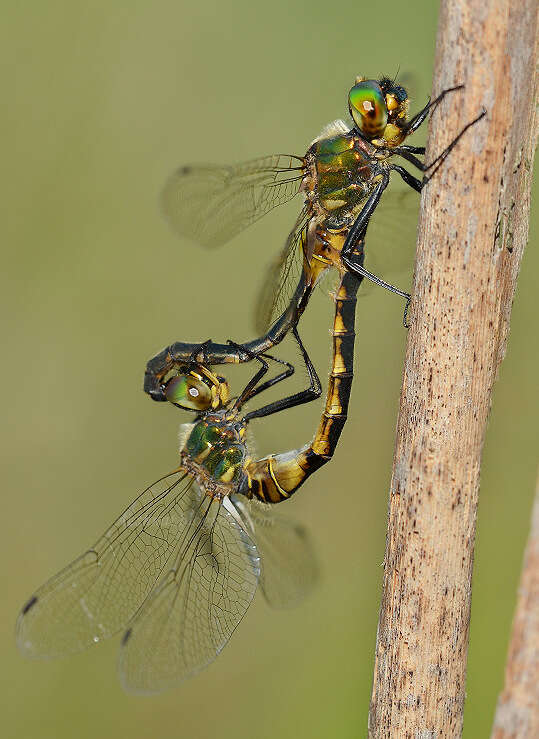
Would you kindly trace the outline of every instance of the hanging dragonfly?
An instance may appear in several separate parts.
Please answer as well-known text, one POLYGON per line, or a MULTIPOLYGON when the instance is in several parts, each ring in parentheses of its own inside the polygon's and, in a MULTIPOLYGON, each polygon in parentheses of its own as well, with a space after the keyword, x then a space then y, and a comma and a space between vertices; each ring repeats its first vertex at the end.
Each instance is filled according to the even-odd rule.
POLYGON ((251 420, 276 413, 320 396, 320 381, 294 326, 293 331, 310 379, 309 388, 242 415, 244 403, 294 373, 293 365, 276 359, 287 368, 265 382, 269 355, 252 356, 261 366, 237 399, 231 401, 228 383, 205 365, 180 364, 161 389, 168 402, 197 413, 196 421, 187 428, 180 443, 180 468, 151 485, 130 505, 93 546, 37 590, 22 608, 17 624, 17 644, 28 657, 49 657, 76 653, 123 630, 119 668, 123 685, 129 692, 150 693, 166 690, 207 666, 225 646, 249 606, 259 583, 268 603, 278 608, 293 605, 311 590, 316 578, 316 564, 304 528, 274 513, 274 507, 263 504, 287 501, 311 474, 331 458, 346 419, 353 369, 355 299, 360 278, 345 272, 336 296, 332 370, 323 417, 313 441, 300 449, 251 461, 246 444, 246 428, 251 420))
POLYGON ((235 166, 193 165, 180 167, 168 180, 162 194, 162 208, 175 231, 208 248, 223 244, 277 206, 287 202, 301 191, 304 197, 304 205, 279 258, 274 279, 267 278, 260 310, 269 316, 270 328, 260 337, 244 345, 248 351, 209 341, 199 346, 177 341, 150 359, 146 368, 144 389, 155 400, 165 400, 161 390, 163 377, 177 363, 192 358, 209 365, 247 361, 251 355, 266 351, 281 341, 293 325, 297 324, 320 277, 333 266, 363 276, 409 300, 409 294, 391 285, 365 269, 363 265, 364 238, 368 224, 394 172, 412 189, 420 193, 464 133, 484 115, 485 111, 464 127, 448 146, 428 165, 420 160, 425 148, 407 145, 403 142, 416 131, 447 94, 462 89, 462 85, 445 90, 408 120, 409 101, 406 89, 385 77, 377 81, 358 78, 348 95, 348 106, 352 121, 351 126, 340 120, 330 123, 313 142, 304 157, 289 155, 268 156, 235 166), (397 155, 425 174, 421 180, 393 160, 397 155), (299 280, 294 287, 295 261, 301 263, 299 280))

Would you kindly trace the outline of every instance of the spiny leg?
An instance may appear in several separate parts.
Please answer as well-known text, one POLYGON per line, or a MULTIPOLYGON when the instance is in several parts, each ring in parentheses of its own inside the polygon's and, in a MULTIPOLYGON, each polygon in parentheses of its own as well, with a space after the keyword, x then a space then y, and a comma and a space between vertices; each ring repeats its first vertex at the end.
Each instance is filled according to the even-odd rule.
POLYGON ((424 165, 424 171, 434 168, 431 173, 423 178, 422 186, 424 186, 436 173, 446 158, 467 130, 474 125, 486 115, 486 109, 483 108, 480 114, 474 119, 464 126, 457 136, 453 140, 433 161, 428 164, 424 165))
POLYGON ((241 350, 247 351, 250 360, 254 360, 260 357, 271 360, 282 365, 286 366, 286 369, 274 377, 267 380, 261 384, 256 386, 253 385, 248 393, 244 390, 242 393, 242 405, 255 396, 294 374, 295 370, 294 366, 290 363, 267 353, 262 353, 258 355, 241 345, 229 340, 230 345, 241 350))
POLYGON ((413 175, 400 165, 390 164, 389 167, 391 170, 396 172, 400 175, 404 182, 417 192, 420 193, 425 183, 425 180, 420 180, 413 175))
MULTIPOLYGON (((364 268, 363 264, 364 258, 364 232, 362 236, 355 245, 351 241, 349 232, 341 253, 341 260, 345 267, 353 274, 362 279, 365 277, 376 284, 406 299, 408 304, 410 298, 410 294, 390 284, 364 268)), ((358 220, 361 216, 360 213, 358 220)))
POLYGON ((393 150, 393 154, 399 155, 410 163, 422 172, 427 172, 434 167, 433 171, 421 181, 416 178, 404 169, 395 164, 390 167, 399 172, 404 181, 416 190, 421 191, 422 187, 432 178, 446 158, 467 130, 474 125, 487 114, 484 108, 481 113, 474 119, 465 125, 445 149, 439 154, 428 164, 420 161, 414 154, 417 153, 424 153, 424 147, 410 147, 406 146, 397 147, 393 150))
POLYGON ((465 88, 462 84, 443 90, 433 101, 429 100, 423 108, 410 119, 405 129, 407 136, 416 131, 420 127, 427 117, 430 111, 433 111, 448 93, 465 88))
POLYGON ((373 191, 366 201, 348 233, 341 251, 341 257, 349 257, 354 250, 358 248, 360 242, 364 239, 366 230, 371 217, 377 207, 382 195, 389 183, 389 174, 386 172, 382 172, 381 179, 376 185, 373 191))
POLYGON ((253 419, 274 414, 283 410, 315 400, 321 395, 321 383, 313 364, 302 342, 296 327, 293 327, 292 332, 302 354, 302 356, 309 378, 309 388, 269 404, 247 414, 244 419, 246 422, 253 419))
POLYGON ((274 377, 263 382, 254 389, 246 400, 250 400, 257 395, 293 375, 295 371, 295 367, 290 363, 275 357, 266 353, 259 355, 261 356, 274 361, 286 366, 286 369, 274 377))
MULTIPOLYGON (((235 401, 233 408, 238 411, 240 410, 242 406, 251 395, 252 392, 264 375, 268 372, 269 366, 267 362, 261 355, 255 355, 251 358, 261 363, 261 367, 249 381, 242 392, 235 401)), ((234 346, 234 342, 230 342, 231 346, 234 346)))
POLYGON ((404 298, 409 302, 410 294, 386 282, 373 273, 372 273, 365 269, 360 261, 349 257, 343 257, 342 261, 349 271, 358 276, 364 277, 376 284, 404 298))
POLYGON ((404 144, 397 147, 399 155, 402 155, 404 151, 409 154, 415 154, 424 155, 426 150, 424 146, 419 147, 411 145, 404 144))
MULTIPOLYGON (((359 243, 360 238, 364 238, 368 222, 374 211, 389 180, 388 175, 386 180, 380 182, 368 199, 349 232, 341 253, 343 263, 352 273, 365 277, 380 286, 407 299, 402 323, 407 327, 407 316, 410 300, 410 294, 388 283, 367 270, 356 260, 351 257, 351 253, 355 245, 359 243)), ((393 154, 399 154, 423 171, 427 171, 436 165, 431 174, 420 180, 402 166, 393 164, 389 165, 390 170, 395 171, 400 175, 404 182, 419 193, 425 185, 434 175, 450 152, 467 130, 482 118, 487 112, 483 110, 481 114, 466 125, 446 148, 428 165, 421 162, 414 154, 419 153, 424 153, 424 147, 413 147, 409 146, 397 147, 393 150, 393 154)), ((426 107, 413 119, 420 125, 429 110, 439 103, 446 93, 464 87, 459 86, 445 91, 430 105, 426 107)), ((410 128, 410 132, 416 128, 410 128)))

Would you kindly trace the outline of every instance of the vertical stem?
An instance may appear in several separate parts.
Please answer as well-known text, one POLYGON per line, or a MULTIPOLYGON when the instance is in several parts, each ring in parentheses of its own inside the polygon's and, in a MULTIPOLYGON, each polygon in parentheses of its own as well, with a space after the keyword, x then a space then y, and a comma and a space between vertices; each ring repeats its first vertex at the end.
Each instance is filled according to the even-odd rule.
POLYGON ((530 532, 521 575, 518 601, 513 625, 505 676, 505 685, 498 701, 491 739, 522 739, 539 736, 539 477, 538 475, 530 532))
POLYGON ((461 127, 486 107, 488 114, 463 137, 422 195, 414 291, 391 483, 383 591, 377 638, 374 677, 369 720, 369 737, 430 738, 459 737, 462 730, 471 599, 471 585, 480 466, 493 385, 505 350, 516 280, 527 235, 531 175, 537 132, 535 104, 538 13, 537 0, 523 0, 517 4, 500 0, 442 0, 438 28, 433 96, 444 89, 464 82, 466 89, 449 94, 433 115, 426 160, 432 160, 454 137, 461 127))

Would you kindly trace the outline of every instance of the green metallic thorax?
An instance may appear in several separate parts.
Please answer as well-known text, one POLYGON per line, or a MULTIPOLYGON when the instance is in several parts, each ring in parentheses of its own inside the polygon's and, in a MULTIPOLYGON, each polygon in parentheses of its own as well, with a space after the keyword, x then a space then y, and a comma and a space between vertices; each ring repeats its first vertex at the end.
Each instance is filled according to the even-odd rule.
POLYGON ((367 191, 367 184, 372 177, 372 169, 368 159, 361 147, 358 137, 351 134, 340 134, 333 137, 319 140, 314 143, 309 152, 313 159, 318 199, 321 206, 327 211, 335 213, 345 210, 350 210, 364 197, 367 191))
POLYGON ((235 489, 243 478, 246 455, 246 447, 243 440, 244 434, 244 426, 240 423, 232 423, 226 419, 224 411, 209 415, 195 424, 181 453, 182 465, 200 480, 209 494, 227 495, 235 489))

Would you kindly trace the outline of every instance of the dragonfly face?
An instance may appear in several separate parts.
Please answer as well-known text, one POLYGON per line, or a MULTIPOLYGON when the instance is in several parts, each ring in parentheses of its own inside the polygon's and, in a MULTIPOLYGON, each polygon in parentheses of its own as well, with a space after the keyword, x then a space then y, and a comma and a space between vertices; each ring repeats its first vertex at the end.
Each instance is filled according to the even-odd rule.
POLYGON ((310 187, 304 185, 304 189, 314 194, 311 200, 329 215, 349 214, 371 192, 373 178, 379 170, 379 151, 396 146, 403 141, 405 134, 406 116, 409 105, 406 91, 386 78, 379 81, 359 79, 349 93, 349 110, 355 125, 349 130, 345 130, 333 136, 320 138, 313 143, 305 158, 306 169, 313 181, 310 187))
POLYGON ((356 129, 364 138, 379 147, 393 147, 399 145, 406 136, 406 118, 409 108, 408 94, 404 88, 388 78, 383 78, 379 81, 362 78, 358 78, 354 87, 350 90, 348 100, 350 114, 354 121, 356 129))

